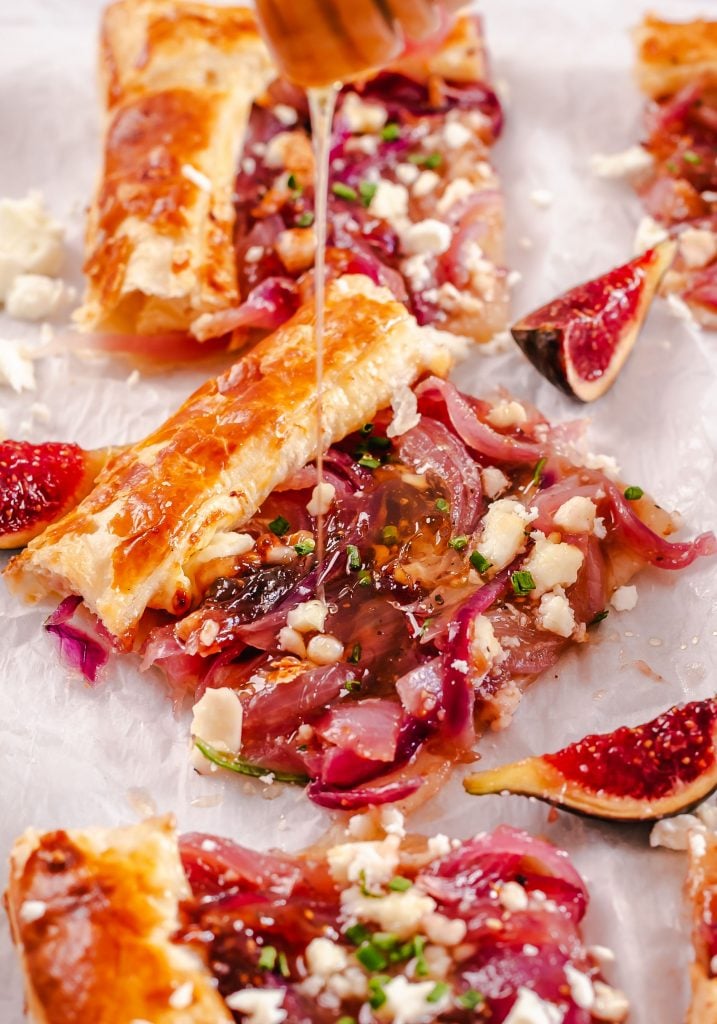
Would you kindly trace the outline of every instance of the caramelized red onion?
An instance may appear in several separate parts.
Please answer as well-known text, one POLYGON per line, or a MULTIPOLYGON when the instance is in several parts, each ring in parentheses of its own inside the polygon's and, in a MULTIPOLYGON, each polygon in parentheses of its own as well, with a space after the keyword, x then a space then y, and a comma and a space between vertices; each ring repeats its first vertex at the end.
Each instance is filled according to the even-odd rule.
POLYGON ((112 639, 100 622, 85 611, 86 628, 79 626, 76 621, 83 608, 81 597, 72 595, 64 599, 44 623, 45 630, 58 638, 61 659, 70 667, 78 671, 91 683, 97 683, 102 668, 107 664, 113 645, 112 639))

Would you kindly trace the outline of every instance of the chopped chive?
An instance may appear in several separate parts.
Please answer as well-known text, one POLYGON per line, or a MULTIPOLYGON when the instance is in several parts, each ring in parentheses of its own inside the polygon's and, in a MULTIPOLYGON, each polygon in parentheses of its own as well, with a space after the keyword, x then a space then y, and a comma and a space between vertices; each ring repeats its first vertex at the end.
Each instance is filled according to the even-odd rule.
POLYGON ((355 571, 361 568, 361 558, 359 550, 356 545, 349 544, 347 547, 347 568, 352 571, 355 571))
POLYGON ((374 448, 381 449, 388 449, 391 445, 391 440, 388 438, 380 436, 376 436, 369 439, 369 445, 374 448))
POLYGON ((261 952, 258 963, 258 967, 261 969, 270 971, 274 969, 277 958, 277 951, 275 947, 271 946, 265 946, 261 952))
POLYGON ((364 435, 367 435, 372 433, 374 426, 371 422, 365 424, 361 427, 359 432, 364 435))
POLYGON ((345 934, 348 940, 353 944, 358 946, 370 938, 371 932, 365 925, 358 923, 346 929, 345 934))
POLYGON ((286 978, 290 977, 290 971, 287 958, 285 952, 280 952, 278 958, 279 969, 282 976, 286 978))
POLYGON ((390 545, 395 544, 398 539, 398 532, 395 525, 390 524, 383 527, 382 532, 382 539, 385 544, 390 545))
POLYGON ((457 551, 462 551, 467 547, 468 541, 468 537, 464 535, 460 535, 452 538, 448 542, 449 547, 457 551))
POLYGON ((388 882, 388 888, 393 891, 399 892, 403 892, 411 888, 412 884, 411 880, 402 876, 395 876, 388 882))
POLYGON ((456 1001, 459 1006, 470 1011, 476 1009, 479 1005, 485 1001, 485 997, 475 989, 470 988, 457 997, 456 1001))
POLYGON ((288 531, 290 525, 287 519, 280 515, 268 524, 268 529, 277 536, 281 537, 288 531))
POLYGON ((493 564, 478 551, 473 551, 469 557, 469 560, 474 569, 480 574, 484 574, 493 564))
POLYGON ((293 173, 288 176, 287 183, 288 187, 298 196, 302 194, 303 188, 299 183, 296 178, 296 177, 293 173))
POLYGON ((303 557, 314 552, 315 548, 315 542, 313 539, 309 539, 298 542, 294 547, 297 554, 303 557))
POLYGON ((370 207, 370 205, 376 193, 378 186, 376 182, 364 181, 359 184, 359 193, 362 205, 366 208, 370 207))
POLYGON ((628 486, 624 491, 624 496, 626 499, 631 501, 640 499, 644 493, 643 489, 638 486, 628 486))
POLYGON ((194 741, 195 745, 207 760, 222 768, 228 769, 237 773, 260 778, 272 773, 276 781, 305 785, 310 781, 307 776, 288 772, 254 764, 237 756, 221 752, 205 742, 199 737, 195 737, 194 741))
POLYGON ((695 165, 701 163, 701 158, 698 154, 690 150, 688 150, 683 153, 683 159, 690 164, 695 165))
POLYGON ((588 623, 588 627, 590 627, 598 624, 606 618, 609 614, 609 610, 605 609, 597 613, 592 620, 588 623))
POLYGON ((350 186, 340 182, 337 182, 332 185, 332 190, 333 194, 340 198, 350 201, 354 201, 358 199, 358 194, 355 189, 350 186))
POLYGON ((302 227, 309 227, 313 225, 314 221, 314 213, 311 211, 304 211, 297 217, 296 222, 297 226, 302 227))
POLYGON ((356 1024, 356 1018, 349 1016, 343 1016, 338 1019, 337 1024, 356 1024))
POLYGON ((415 963, 414 972, 417 977, 423 977, 427 976, 429 972, 427 963, 424 956, 421 953, 417 958, 415 963))
POLYGON ((395 122, 388 122, 383 128, 381 132, 381 136, 384 141, 396 141, 400 136, 400 126, 395 122))
POLYGON ((420 956, 423 954, 425 948, 426 942, 426 937, 424 936, 418 935, 414 937, 412 945, 413 945, 413 951, 415 955, 420 956))
POLYGON ((354 643, 350 656, 348 658, 348 662, 355 664, 359 662, 361 658, 362 649, 360 643, 354 643))
POLYGON ((344 684, 344 688, 349 692, 354 692, 360 690, 361 686, 361 682, 356 679, 348 679, 344 684))
POLYGON ((443 513, 448 513, 450 509, 450 505, 448 501, 444 498, 438 498, 435 503, 435 506, 437 510, 443 513))
POLYGON ((669 173, 674 174, 678 174, 678 167, 675 161, 669 160, 665 166, 669 173))
POLYGON ((372 578, 371 574, 368 570, 364 569, 358 573, 358 581, 359 585, 368 587, 372 585, 372 578))
POLYGON ((380 460, 373 457, 365 453, 358 461, 359 465, 366 468, 374 469, 380 467, 381 463, 380 460))
POLYGON ((356 953, 356 957, 362 965, 371 971, 383 970, 387 966, 388 961, 380 950, 371 944, 365 943, 359 947, 356 953))
POLYGON ((511 575, 511 581, 515 595, 522 596, 537 588, 531 573, 526 570, 518 570, 511 575))
POLYGON ((374 1009, 378 1009, 386 1003, 387 997, 383 987, 389 979, 388 976, 380 975, 369 979, 368 984, 369 993, 370 993, 368 1001, 370 1006, 374 1009))
POLYGON ((434 595, 434 600, 435 604, 442 605, 446 602, 443 596, 439 593, 438 593, 434 595))
POLYGON ((389 932, 375 932, 371 939, 371 944, 382 951, 389 951, 394 949, 398 945, 399 937, 395 933, 389 932))
POLYGON ((426 1001, 430 1003, 438 1003, 449 991, 449 985, 443 981, 439 981, 429 993, 426 997, 426 1001))
POLYGON ((538 485, 541 479, 543 470, 547 462, 547 458, 541 458, 536 465, 530 483, 531 486, 538 485))
POLYGON ((422 166, 430 169, 434 169, 442 164, 442 157, 440 153, 436 152, 429 154, 412 154, 407 157, 408 161, 418 166, 422 166))

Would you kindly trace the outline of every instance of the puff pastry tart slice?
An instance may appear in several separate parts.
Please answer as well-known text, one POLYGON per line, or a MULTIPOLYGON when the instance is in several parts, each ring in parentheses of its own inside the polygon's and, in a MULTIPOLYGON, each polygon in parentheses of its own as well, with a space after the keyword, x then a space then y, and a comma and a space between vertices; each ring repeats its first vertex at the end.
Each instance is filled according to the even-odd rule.
POLYGON ((634 167, 634 181, 648 216, 638 232, 638 248, 646 248, 668 233, 678 238, 679 246, 673 266, 663 279, 661 289, 664 294, 673 295, 687 303, 695 318, 708 328, 717 328, 717 166, 714 159, 717 148, 717 22, 697 21, 674 24, 649 15, 635 33, 638 82, 649 97, 642 143, 626 165, 634 167))
POLYGON ((689 860, 687 891, 693 907, 693 941, 695 953, 695 961, 691 968, 692 1000, 686 1024, 715 1024, 717 1020, 717 836, 712 832, 694 832, 690 835, 688 844, 689 860))
POLYGON ((541 840, 505 826, 467 841, 392 835, 313 848, 298 855, 254 852, 225 839, 193 833, 176 839, 167 820, 121 829, 24 834, 13 849, 7 905, 24 972, 28 1005, 38 1024, 139 1024, 221 1024, 226 1021, 250 1024, 329 1024, 347 1019, 373 1022, 524 1021, 623 1021, 629 1007, 624 995, 606 984, 581 938, 580 926, 589 899, 583 883, 565 855, 541 840))

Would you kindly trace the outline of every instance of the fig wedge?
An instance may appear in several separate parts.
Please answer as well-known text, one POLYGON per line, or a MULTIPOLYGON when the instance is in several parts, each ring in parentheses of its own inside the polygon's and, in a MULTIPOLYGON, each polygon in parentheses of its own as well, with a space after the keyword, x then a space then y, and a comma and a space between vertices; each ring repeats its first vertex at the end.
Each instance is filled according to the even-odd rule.
POLYGON ((591 735, 555 753, 531 758, 471 775, 464 780, 464 788, 474 796, 505 792, 536 797, 547 802, 585 815, 609 820, 648 821, 679 813, 700 802, 717 787, 717 699, 710 699, 673 707, 653 720, 634 728, 622 727, 609 734, 591 735))
POLYGON ((108 448, 86 451, 76 444, 52 443, 33 444, 28 442, 7 440, 0 443, 0 549, 21 548, 77 504, 91 489, 97 476, 114 449, 108 448))
POLYGON ((633 347, 661 279, 672 262, 677 244, 668 239, 629 262, 597 278, 576 287, 517 322, 511 329, 512 336, 539 372, 561 390, 583 402, 595 401, 612 386, 633 347))

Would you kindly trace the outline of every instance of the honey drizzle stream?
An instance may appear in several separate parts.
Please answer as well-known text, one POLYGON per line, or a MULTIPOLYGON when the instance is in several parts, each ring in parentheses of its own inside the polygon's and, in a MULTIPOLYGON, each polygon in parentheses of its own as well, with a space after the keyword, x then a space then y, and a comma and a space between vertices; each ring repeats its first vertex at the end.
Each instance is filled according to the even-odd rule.
MULTIPOLYGON (((322 509, 323 473, 323 401, 324 339, 325 287, 325 259, 326 249, 330 150, 331 146, 331 129, 336 100, 340 86, 336 84, 325 88, 312 88, 308 90, 308 97, 315 162, 315 219, 316 251, 314 269, 315 327, 314 331, 316 374, 317 487, 318 505, 315 565, 322 565, 325 548, 324 515, 322 509)), ((325 598, 323 582, 317 585, 317 598, 323 602, 325 598)))

